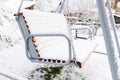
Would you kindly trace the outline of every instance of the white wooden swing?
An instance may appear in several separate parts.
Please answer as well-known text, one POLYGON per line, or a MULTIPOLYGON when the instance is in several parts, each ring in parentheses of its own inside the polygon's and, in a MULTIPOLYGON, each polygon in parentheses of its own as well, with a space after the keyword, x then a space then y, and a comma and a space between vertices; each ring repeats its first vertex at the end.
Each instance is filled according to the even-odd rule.
MULTIPOLYGON (((78 46, 82 45, 78 43, 81 41, 78 42, 74 40, 71 43, 71 39, 69 34, 67 34, 68 30, 66 26, 67 26, 64 22, 66 21, 64 16, 60 14, 53 13, 49 13, 51 15, 48 15, 48 13, 42 12, 36 11, 32 11, 26 10, 21 13, 15 14, 16 18, 18 21, 19 27, 23 36, 24 40, 25 40, 26 48, 26 53, 28 58, 32 61, 36 62, 52 64, 65 65, 69 64, 71 62, 75 62, 81 68, 83 63, 80 59, 80 56, 84 57, 81 55, 86 53, 80 53, 76 50, 81 50, 79 51, 83 50, 79 47, 78 46), (52 45, 49 46, 48 43, 45 47, 44 45, 45 50, 47 46, 48 47, 50 48, 47 48, 48 53, 43 56, 44 51, 42 52, 41 50, 43 49, 38 50, 38 46, 36 42, 39 42, 39 40, 43 40, 42 43, 46 42, 46 38, 44 40, 43 37, 51 37, 53 39, 51 40, 47 39, 47 41, 50 41, 50 44, 55 42, 54 40, 57 40, 61 42, 57 45, 56 46, 52 45), (64 47, 67 51, 61 55, 61 51, 57 49, 59 46, 64 46, 64 47), (77 53, 76 55, 72 56, 73 54, 72 44, 75 44, 75 47, 74 47, 77 53), (55 51, 56 49, 59 51, 57 53, 53 53, 50 51, 55 51), (50 24, 47 24, 48 21, 51 21, 50 24), (63 43, 67 43, 67 46, 66 46, 66 44, 60 45, 63 43), (58 38, 59 36, 60 40, 56 39, 57 36, 58 38), (42 37, 41 39, 37 39, 38 37, 42 37), (56 19, 52 19, 55 17, 57 17, 56 19), (49 26, 51 28, 49 28, 45 26, 49 26), (50 56, 47 56, 47 54, 50 54, 50 56), (69 56, 67 57, 65 57, 65 55, 69 56), (56 30, 51 30, 51 29, 55 29, 56 30), (53 50, 49 49, 52 48, 53 48, 53 50), (61 23, 63 24, 61 27, 61 23), (60 21, 63 20, 63 22, 60 21), (54 23, 55 21, 56 23, 56 24, 54 23), (35 33, 38 32, 38 34, 35 33), (74 57, 75 57, 75 59, 74 61, 74 57), (67 48, 66 47, 68 47, 68 50, 67 48), (78 49, 75 48, 80 48, 78 49), (66 54, 67 53, 68 51, 68 54, 66 54), (64 28, 63 26, 64 24, 64 28), (35 16, 37 17, 34 17, 35 16), (55 36, 55 39, 54 38, 55 36), (53 46, 55 47, 52 47, 53 46)), ((117 62, 114 53, 115 55, 115 47, 117 47, 117 50, 120 57, 120 49, 119 44, 116 44, 119 46, 113 46, 113 43, 111 34, 110 29, 110 25, 108 25, 108 19, 105 13, 106 13, 105 9, 104 0, 96 0, 99 12, 100 20, 101 20, 101 24, 105 41, 106 47, 107 49, 109 62, 111 71, 112 77, 113 80, 118 80, 118 66, 116 62, 117 62)), ((114 18, 113 18, 110 6, 110 0, 107 0, 108 4, 108 7, 110 15, 110 20, 112 24, 113 30, 115 27, 115 25, 114 18)), ((3 71, 0 75, 2 75, 10 79, 12 79, 16 80, 17 79, 10 76, 5 73, 4 75, 3 71)), ((114 32, 114 36, 116 37, 115 43, 118 43, 117 39, 115 30, 114 32)), ((88 50, 84 50, 82 51, 86 51, 88 50)), ((40 46, 42 45, 41 43, 40 46)), ((64 50, 63 52, 65 52, 64 50)), ((87 59, 86 57, 85 59, 87 59)), ((83 48, 83 45, 82 46, 83 48)))
MULTIPOLYGON (((26 44, 26 52, 27 56, 31 61, 47 63, 54 64, 62 65, 66 65, 70 63, 70 62, 75 62, 81 69, 83 62, 78 58, 80 57, 82 53, 78 53, 77 52, 76 57, 74 61, 74 56, 72 56, 73 52, 73 50, 71 48, 73 43, 76 42, 76 44, 74 48, 78 48, 80 49, 76 49, 76 51, 79 50, 81 51, 82 49, 78 47, 79 45, 78 44, 79 42, 73 40, 71 43, 70 35, 69 35, 62 33, 59 34, 60 30, 62 30, 63 26, 62 28, 58 27, 58 25, 52 24, 53 25, 49 24, 50 25, 44 24, 53 18, 59 16, 59 18, 63 17, 60 20, 65 20, 64 16, 59 14, 59 15, 54 13, 50 13, 50 15, 49 18, 45 12, 45 14, 42 12, 36 13, 36 11, 24 11, 21 13, 15 14, 16 17, 17 15, 18 24, 19 22, 19 27, 21 31, 26 44), (53 37, 51 38, 57 37, 61 37, 63 38, 59 40, 61 43, 61 40, 64 41, 66 40, 66 43, 68 43, 68 57, 66 57, 63 56, 67 54, 66 53, 61 57, 65 57, 64 58, 60 59, 58 53, 62 51, 57 52, 56 56, 57 55, 55 59, 55 56, 48 51, 51 49, 46 50, 51 54, 51 59, 49 55, 48 58, 43 58, 48 55, 46 55, 43 57, 41 57, 41 53, 42 53, 41 51, 39 56, 38 44, 37 46, 36 43, 36 42, 42 39, 37 39, 37 37, 42 37, 43 42, 41 43, 45 42, 46 43, 45 39, 47 38, 43 39, 44 35, 46 37, 53 37), (42 23, 43 24, 37 25, 35 24, 39 24, 39 23, 32 24, 36 21, 33 20, 38 20, 41 19, 42 23), (53 29, 55 28, 55 30, 53 30, 52 31, 52 33, 48 33, 49 32, 51 32, 51 31, 49 31, 51 28, 53 29), (44 26, 50 26, 50 28, 50 29, 47 27, 48 29, 46 29, 46 27, 44 26), (26 15, 26 13, 28 13, 31 15, 26 15), (37 31, 40 34, 36 34, 37 31), (42 17, 42 19, 37 17, 41 17, 40 16, 42 17), (39 32, 39 30, 42 31, 44 32, 39 32), (57 32, 57 34, 55 33, 53 31, 57 32), (35 17, 34 17, 32 16, 36 16, 36 19, 35 17), (48 19, 44 21, 44 19, 48 19), (45 17, 47 16, 48 18, 45 17), (53 28, 52 27, 54 26, 54 28, 53 28), (46 32, 46 30, 47 30, 47 33, 46 32), (40 15, 41 13, 42 15, 40 15), (44 14, 44 18, 43 16, 44 14), (57 31, 55 31, 56 29, 57 31), (35 30, 35 34, 34 32, 35 30), (77 44, 78 46, 76 46, 77 44), (68 61, 65 61, 66 60, 68 61)), ((108 54, 108 58, 110 66, 112 77, 113 80, 119 80, 118 73, 119 66, 118 65, 116 60, 118 59, 116 58, 120 58, 120 50, 119 43, 115 29, 116 28, 115 23, 111 9, 110 2, 110 0, 107 0, 109 12, 110 14, 109 18, 112 25, 114 35, 115 39, 115 43, 113 43, 110 29, 110 25, 108 25, 108 18, 105 13, 106 13, 105 9, 104 0, 96 0, 99 12, 100 20, 101 20, 101 24, 105 41, 106 47, 108 54), (115 48, 117 48, 118 56, 115 57, 115 48), (112 46, 116 43, 118 45, 114 46, 112 46)), ((26 80, 26 79, 17 76, 7 72, 1 71, 0 74, 1 75, 9 79, 16 80, 17 78, 26 80)), ((60 45, 53 47, 53 52, 58 46, 60 45)), ((52 43, 54 43, 55 38, 49 41, 53 41, 52 43)), ((51 48, 52 45, 48 46, 48 44, 46 46, 51 48)), ((57 19, 53 19, 53 22, 57 21, 55 20, 57 19)), ((57 18, 58 22, 57 23, 61 23, 57 18)), ((47 39, 48 41, 50 40, 48 39, 47 39)), ((66 23, 64 26, 65 27, 66 23)), ((63 31, 64 32, 65 28, 63 31)), ((62 24, 58 24, 60 25, 62 24)), ((63 44, 62 46, 64 46, 63 44)), ((85 51, 84 49, 83 51, 85 51)), ((66 31, 65 32, 66 34, 66 31)), ((41 44, 40 45, 41 47, 41 44)), ((65 47, 66 49, 66 46, 65 47)))
POLYGON ((23 37, 25 41, 26 47, 26 52, 27 56, 31 61, 36 62, 44 63, 48 64, 63 65, 67 65, 71 63, 72 62, 76 62, 79 66, 81 68, 83 64, 90 54, 92 52, 93 48, 92 46, 91 48, 92 43, 91 41, 89 42, 91 45, 88 45, 85 40, 77 40, 73 40, 73 43, 71 43, 70 36, 68 32, 68 28, 66 18, 61 14, 56 13, 44 12, 33 10, 25 10, 21 13, 16 14, 18 21, 20 30, 21 30, 23 37), (77 52, 76 56, 76 60, 72 59, 74 58, 73 53, 72 44, 74 44, 75 51, 77 52), (81 41, 85 44, 80 44, 81 41), (87 46, 87 51, 86 49, 87 46), (89 50, 88 48, 89 46, 89 50), (80 53, 81 52, 83 53, 80 53))
MULTIPOLYGON (((16 14, 15 15, 18 22, 19 26, 20 29, 25 42, 26 48, 26 52, 28 59, 29 59, 33 62, 38 62, 42 63, 58 65, 63 65, 61 66, 67 65, 71 63, 75 63, 76 64, 81 68, 88 58, 92 52, 95 48, 96 47, 91 40, 88 41, 80 39, 75 40, 71 38, 71 30, 80 30, 83 28, 71 28, 71 29, 68 27, 66 18, 63 14, 47 12, 40 11, 34 10, 24 10, 21 12, 19 12, 16 14), (82 43, 84 44, 81 44, 82 43)), ((91 36, 92 34, 91 30, 88 28, 85 29, 89 31, 89 35, 91 36)))

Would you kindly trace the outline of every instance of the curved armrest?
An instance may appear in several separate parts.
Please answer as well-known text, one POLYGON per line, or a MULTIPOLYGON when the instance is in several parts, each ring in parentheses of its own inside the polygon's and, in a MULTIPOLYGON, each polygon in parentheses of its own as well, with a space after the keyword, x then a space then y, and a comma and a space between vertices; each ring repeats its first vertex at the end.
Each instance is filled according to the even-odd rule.
POLYGON ((72 54, 71 51, 71 44, 70 40, 66 35, 62 34, 31 34, 31 35, 27 37, 25 41, 26 49, 26 54, 29 60, 30 59, 30 61, 35 62, 41 62, 41 63, 43 62, 38 60, 40 59, 36 57, 37 58, 31 58, 33 56, 30 56, 36 53, 31 53, 28 48, 30 48, 28 47, 32 45, 28 45, 29 43, 29 39, 31 39, 33 37, 63 37, 67 40, 68 44, 68 49, 69 59, 68 57, 69 61, 68 59, 65 63, 56 63, 48 62, 44 62, 42 63, 50 64, 63 65, 68 65, 69 64, 72 57, 71 54, 72 54))

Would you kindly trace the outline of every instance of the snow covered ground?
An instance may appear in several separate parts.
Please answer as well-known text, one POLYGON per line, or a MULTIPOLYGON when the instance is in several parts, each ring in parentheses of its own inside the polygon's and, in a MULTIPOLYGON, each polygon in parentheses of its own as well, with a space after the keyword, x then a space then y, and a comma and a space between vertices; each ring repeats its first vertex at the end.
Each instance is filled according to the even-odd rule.
MULTIPOLYGON (((30 62, 27 58, 25 52, 24 43, 21 39, 20 43, 19 43, 12 47, 6 48, 4 48, 4 49, 0 51, 0 62, 1 66, 0 67, 0 71, 7 71, 7 72, 15 74, 19 76, 27 77, 30 72, 36 68, 41 66, 41 64, 35 63, 30 62)), ((83 80, 80 78, 85 78, 85 80, 112 80, 110 72, 109 65, 107 57, 107 55, 100 54, 96 53, 92 53, 92 54, 82 69, 76 68, 78 67, 72 67, 71 70, 73 69, 75 71, 72 71, 71 76, 71 80, 81 80, 79 79, 83 80), (82 76, 82 77, 80 76, 81 74, 82 76)), ((102 48, 101 45, 103 46, 105 44, 99 44, 99 49, 102 48)), ((62 77, 64 75, 66 75, 64 74, 62 75, 60 76, 62 77)), ((104 43, 103 41, 100 42, 104 43)), ((101 38, 100 40, 102 40, 101 38)), ((65 70, 67 70, 66 68, 65 70)))
MULTIPOLYGON (((3 73, 7 73, 12 76, 15 77, 17 76, 20 80, 23 78, 27 78, 30 72, 41 66, 44 66, 44 64, 34 63, 30 62, 27 58, 25 52, 25 45, 20 33, 18 26, 15 20, 13 15, 14 11, 10 10, 3 4, 4 0, 3 0, 1 1, 0 2, 0 37, 0 74, 3 73)), ((104 40, 102 35, 98 35, 100 36, 96 36, 96 37, 99 42, 99 43, 95 51, 91 55, 85 64, 83 68, 80 69, 76 67, 72 67, 66 66, 60 76, 62 79, 63 80, 65 79, 61 77, 64 77, 70 75, 70 79, 73 80, 112 80, 111 73, 110 75, 110 70, 108 60, 104 43, 104 40), (67 74, 63 72, 66 70, 68 69, 70 70, 70 74, 66 75, 67 74), (95 52, 102 52, 100 54, 95 52)), ((0 80, 6 80, 8 79, 0 75, 0 80)), ((41 80, 43 79, 38 79, 41 80)))

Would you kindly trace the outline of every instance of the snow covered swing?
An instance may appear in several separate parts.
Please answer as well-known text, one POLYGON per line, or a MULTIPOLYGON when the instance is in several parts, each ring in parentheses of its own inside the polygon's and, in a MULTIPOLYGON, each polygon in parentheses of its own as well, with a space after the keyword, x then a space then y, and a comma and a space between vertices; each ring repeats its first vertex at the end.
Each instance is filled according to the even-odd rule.
POLYGON ((36 62, 44 63, 48 64, 63 65, 61 66, 67 65, 71 63, 75 63, 81 68, 88 58, 90 54, 91 54, 95 47, 95 45, 91 40, 75 39, 71 40, 67 23, 67 21, 64 15, 63 14, 47 12, 40 11, 34 10, 23 10, 22 13, 15 14, 16 18, 18 21, 19 27, 23 36, 25 42, 26 48, 26 52, 27 56, 31 61, 36 62), (72 46, 73 47, 74 45, 74 50, 73 50, 72 46), (76 55, 74 52, 75 49, 76 55))

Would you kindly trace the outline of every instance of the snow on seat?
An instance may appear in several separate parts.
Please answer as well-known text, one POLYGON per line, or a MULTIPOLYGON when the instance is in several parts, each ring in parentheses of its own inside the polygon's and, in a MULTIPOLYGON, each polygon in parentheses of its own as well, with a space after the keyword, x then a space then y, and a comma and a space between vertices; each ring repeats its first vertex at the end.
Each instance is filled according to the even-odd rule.
MULTIPOLYGON (((27 53, 29 52, 30 54, 27 56, 31 55, 31 59, 39 60, 41 62, 52 63, 63 64, 69 64, 72 60, 73 57, 71 51, 71 43, 69 38, 70 38, 68 31, 67 22, 66 18, 61 14, 56 13, 44 12, 33 10, 25 10, 21 13, 17 14, 19 16, 18 19, 19 26, 21 30, 25 41, 26 41, 26 45, 27 53), (49 35, 49 34, 55 34, 54 36, 49 35), (39 35, 34 35, 32 34, 41 34, 39 35), (58 35, 56 34, 63 34, 65 35, 58 35), (43 36, 40 35, 44 34, 43 35, 43 36), (50 36, 49 38, 48 35, 50 36), (45 34, 47 35, 44 35, 45 34)), ((80 68, 83 61, 86 60, 86 58, 90 53, 93 47, 90 45, 88 44, 91 42, 87 43, 87 40, 74 40, 73 43, 74 44, 77 57, 77 62, 79 65, 80 68), (89 49, 88 47, 87 45, 89 45, 89 49), (87 50, 85 49, 88 48, 87 50)))
POLYGON ((81 64, 81 68, 83 66, 88 59, 92 53, 96 48, 97 46, 97 41, 91 40, 93 41, 89 40, 77 39, 73 41, 74 47, 75 47, 76 55, 77 62, 80 62, 81 64))

